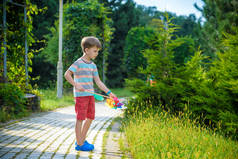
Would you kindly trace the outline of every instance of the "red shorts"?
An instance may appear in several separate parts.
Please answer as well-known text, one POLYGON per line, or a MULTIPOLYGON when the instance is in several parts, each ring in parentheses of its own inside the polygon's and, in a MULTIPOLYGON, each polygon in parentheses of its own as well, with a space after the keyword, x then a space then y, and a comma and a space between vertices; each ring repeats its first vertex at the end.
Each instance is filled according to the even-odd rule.
POLYGON ((76 116, 77 120, 85 120, 87 118, 94 120, 95 116, 95 101, 94 96, 82 96, 80 97, 75 97, 75 108, 76 116))

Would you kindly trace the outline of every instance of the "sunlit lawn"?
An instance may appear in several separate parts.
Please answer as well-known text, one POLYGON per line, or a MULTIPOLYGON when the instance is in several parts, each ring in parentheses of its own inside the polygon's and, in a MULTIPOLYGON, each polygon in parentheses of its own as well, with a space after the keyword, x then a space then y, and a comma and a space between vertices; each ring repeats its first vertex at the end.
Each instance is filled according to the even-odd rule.
POLYGON ((130 91, 128 90, 130 89, 124 88, 115 88, 110 90, 118 97, 132 97, 134 94, 130 91))
POLYGON ((49 90, 51 89, 46 90, 40 89, 42 90, 39 90, 42 96, 41 97, 41 104, 40 106, 42 111, 47 111, 52 110, 57 108, 62 107, 73 105, 74 105, 74 101, 73 94, 70 90, 70 92, 64 92, 62 98, 57 98, 57 94, 56 90, 49 90))
MULTIPOLYGON (((56 90, 48 89, 46 90, 42 89, 40 90, 39 90, 41 94, 41 110, 43 111, 47 111, 55 109, 61 107, 70 106, 74 105, 74 99, 72 91, 63 92, 63 97, 59 99, 59 98, 56 97, 57 93, 56 90)), ((128 97, 133 95, 134 94, 127 89, 125 88, 117 88, 115 89, 111 89, 111 91, 117 95, 119 97, 128 97)))

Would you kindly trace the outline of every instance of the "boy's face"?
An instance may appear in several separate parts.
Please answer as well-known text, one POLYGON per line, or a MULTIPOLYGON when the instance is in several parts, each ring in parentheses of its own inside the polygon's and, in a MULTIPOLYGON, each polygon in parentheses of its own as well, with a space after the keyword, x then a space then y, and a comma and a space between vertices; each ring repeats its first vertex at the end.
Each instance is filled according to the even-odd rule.
POLYGON ((86 56, 90 59, 94 60, 98 55, 99 47, 98 49, 95 45, 94 47, 88 48, 85 49, 86 56))

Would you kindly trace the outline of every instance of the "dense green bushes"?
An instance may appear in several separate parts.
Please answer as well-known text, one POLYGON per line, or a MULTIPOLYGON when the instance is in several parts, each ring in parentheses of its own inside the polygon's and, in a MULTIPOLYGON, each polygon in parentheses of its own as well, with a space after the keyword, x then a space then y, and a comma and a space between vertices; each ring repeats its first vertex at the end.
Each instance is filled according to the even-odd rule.
POLYGON ((142 70, 142 73, 146 76, 152 74, 155 78, 156 84, 152 87, 147 86, 142 80, 128 80, 127 82, 134 92, 137 92, 137 97, 131 100, 126 115, 133 114, 135 109, 131 109, 131 106, 138 107, 137 111, 143 111, 148 107, 148 103, 152 104, 154 109, 158 106, 163 105, 166 109, 170 109, 174 113, 184 110, 186 104, 191 112, 196 116, 202 116, 205 118, 200 120, 214 127, 221 125, 223 132, 227 135, 237 138, 238 130, 238 99, 238 53, 238 31, 234 29, 235 35, 226 35, 226 38, 223 43, 224 52, 220 53, 217 53, 217 59, 209 63, 205 63, 207 57, 203 56, 200 51, 195 52, 195 53, 188 62, 183 65, 177 65, 174 60, 174 50, 182 44, 176 42, 179 40, 172 40, 171 37, 174 31, 173 26, 168 22, 168 30, 164 29, 158 26, 159 30, 155 35, 155 39, 150 39, 149 43, 152 49, 145 50, 144 54, 148 64, 146 69, 142 70), (143 103, 139 105, 138 103, 143 103))
MULTIPOLYGON (((32 32, 33 27, 32 23, 33 21, 32 16, 40 11, 36 5, 32 4, 30 0, 28 0, 23 2, 26 6, 27 14, 27 23, 24 22, 24 15, 23 8, 16 5, 11 5, 7 2, 6 9, 6 13, 7 17, 6 24, 7 28, 6 29, 6 48, 4 48, 3 42, 4 37, 3 27, 1 27, 0 36, 0 60, 1 58, 0 67, 0 82, 3 79, 7 81, 17 85, 23 90, 27 90, 31 87, 25 83, 28 82, 29 84, 30 75, 28 81, 26 81, 25 60, 25 44, 24 46, 25 38, 26 34, 27 36, 28 51, 27 55, 28 63, 27 68, 30 73, 32 70, 31 66, 33 57, 36 50, 32 50, 31 46, 36 43, 36 41, 32 32), (3 55, 5 49, 7 49, 7 69, 6 80, 3 75, 4 65, 3 66, 4 53, 3 55)), ((3 15, 3 9, 1 4, 0 14, 3 15)))
POLYGON ((25 105, 26 103, 26 99, 24 98, 24 94, 21 90, 20 88, 15 85, 11 84, 0 84, 0 122, 2 122, 7 121, 7 120, 25 116, 29 113, 27 113, 27 109, 25 105))

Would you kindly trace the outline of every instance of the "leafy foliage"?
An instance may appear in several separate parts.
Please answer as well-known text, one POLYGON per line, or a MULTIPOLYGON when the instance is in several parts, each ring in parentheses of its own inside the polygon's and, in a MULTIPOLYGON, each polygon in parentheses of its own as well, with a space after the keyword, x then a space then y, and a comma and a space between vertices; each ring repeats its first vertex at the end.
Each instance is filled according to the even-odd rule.
POLYGON ((183 65, 189 61, 194 54, 195 50, 195 44, 194 40, 190 37, 186 36, 187 37, 182 37, 175 39, 175 43, 179 43, 179 46, 178 46, 173 49, 174 53, 174 58, 173 58, 175 63, 181 65, 183 65))
POLYGON ((24 93, 23 92, 19 87, 14 84, 0 84, 0 121, 2 122, 19 117, 23 117, 23 116, 27 115, 27 110, 25 106, 26 100, 24 97, 24 93))
POLYGON ((124 56, 124 65, 126 69, 127 75, 128 78, 135 77, 139 77, 138 72, 138 67, 140 67, 145 68, 147 64, 146 65, 146 60, 143 55, 142 53, 148 46, 146 40, 153 36, 154 32, 155 31, 151 28, 147 27, 134 27, 129 31, 127 36, 125 45, 124 50, 125 55, 124 56))
POLYGON ((135 110, 141 112, 147 109, 150 104, 153 110, 158 109, 158 106, 162 105, 167 110, 171 110, 170 112, 175 114, 183 110, 184 110, 187 105, 189 109, 195 116, 201 116, 205 117, 200 121, 212 127, 217 127, 222 126, 224 134, 237 138, 237 123, 238 119, 237 102, 237 89, 238 67, 237 46, 238 36, 237 28, 234 29, 235 35, 229 34, 225 34, 226 38, 223 43, 224 51, 223 53, 218 53, 218 58, 210 63, 210 68, 204 67, 204 66, 208 65, 203 62, 208 58, 200 53, 202 51, 195 51, 192 47, 191 55, 194 51, 194 55, 188 61, 181 65, 177 65, 174 60, 175 54, 174 50, 183 46, 183 44, 179 40, 184 38, 173 39, 171 38, 176 28, 169 20, 165 26, 161 22, 156 20, 153 25, 158 26, 158 31, 155 35, 153 40, 151 37, 147 44, 153 49, 146 49, 144 52, 144 56, 147 60, 147 68, 141 71, 147 76, 151 74, 155 77, 156 84, 152 87, 151 87, 140 81, 136 80, 128 80, 127 82, 137 94, 136 98, 130 100, 126 114, 127 115, 133 114, 135 110))
MULTIPOLYGON (((108 55, 104 54, 105 56, 104 60, 108 59, 104 67, 105 72, 107 72, 106 76, 108 86, 118 87, 124 85, 124 78, 132 74, 137 76, 141 74, 131 71, 133 70, 137 70, 137 66, 141 66, 141 64, 129 63, 131 69, 130 74, 124 64, 127 56, 133 61, 134 58, 130 58, 127 54, 126 50, 128 50, 127 45, 133 46, 133 43, 127 43, 126 40, 128 32, 132 27, 144 27, 146 31, 148 25, 152 19, 160 19, 163 13, 157 10, 156 7, 146 7, 135 3, 131 0, 126 1, 122 0, 99 0, 100 4, 106 8, 106 15, 114 21, 108 22, 109 26, 112 24, 115 31, 111 37, 110 45, 106 43, 105 47, 108 51, 108 55)), ((34 78, 31 82, 34 86, 36 84, 40 87, 46 88, 55 86, 56 65, 58 57, 57 55, 58 43, 58 31, 57 29, 58 23, 57 19, 58 15, 58 2, 51 0, 44 2, 37 0, 32 0, 32 3, 42 10, 39 14, 33 17, 33 32, 35 35, 38 43, 33 45, 32 48, 37 49, 44 47, 46 48, 43 54, 40 49, 33 60, 33 71, 30 75, 34 78), (45 72, 40 69, 42 65, 45 69, 45 72), (54 52, 54 55, 46 55, 51 53, 54 52), (54 63, 50 61, 54 59, 54 63)), ((195 44, 197 47, 199 38, 195 34, 195 30, 198 31, 197 27, 196 18, 192 15, 188 17, 182 16, 177 17, 174 13, 168 13, 170 17, 174 17, 173 22, 182 26, 180 30, 174 35, 179 36, 192 35, 192 39, 196 39, 195 44)), ((86 0, 68 0, 64 2, 64 8, 73 3, 82 3, 87 4, 86 0)), ((98 28, 101 24, 94 23, 92 19, 92 21, 98 28)), ((146 63, 142 60, 145 58, 140 58, 140 62, 146 63)), ((97 12, 90 12, 90 14, 97 14, 97 12)), ((92 18, 87 16, 83 20, 92 18)), ((65 18, 64 23, 67 22, 67 18, 65 18)), ((79 52, 74 58, 81 54, 79 52)), ((142 55, 139 50, 138 55, 142 55)), ((101 65, 101 60, 97 59, 101 65)), ((96 28, 92 25, 91 29, 96 28)), ((63 12, 65 17, 67 13, 63 12)), ((74 24, 70 26, 73 29, 74 24)), ((69 27, 64 26, 67 30, 69 27)), ((67 52, 65 47, 64 53, 67 52)), ((73 45, 72 40, 70 45, 73 45)), ((74 47, 79 47, 80 52, 80 48, 78 45, 74 47)))
MULTIPOLYGON (((67 4, 64 7, 64 24, 63 28, 64 32, 63 39, 64 37, 63 52, 63 59, 64 69, 66 69, 75 61, 81 56, 83 55, 81 48, 81 39, 86 36, 95 36, 99 38, 103 45, 102 51, 101 52, 95 61, 97 64, 100 76, 102 77, 103 72, 103 57, 105 61, 108 55, 108 46, 111 39, 112 29, 110 26, 111 20, 107 16, 108 12, 106 8, 102 5, 96 1, 85 1, 80 3, 76 2, 67 4)), ((48 44, 46 48, 43 52, 43 57, 55 67, 57 63, 58 59, 58 31, 57 27, 58 23, 56 20, 55 28, 51 28, 52 36, 49 35, 48 38, 49 39, 48 44)))
POLYGON ((209 78, 210 78, 212 82, 213 90, 218 95, 220 100, 215 107, 220 111, 216 112, 218 113, 218 118, 223 121, 223 125, 227 132, 233 134, 235 133, 238 134, 238 107, 237 109, 238 101, 238 53, 237 55, 238 49, 238 28, 234 28, 233 33, 234 34, 225 34, 226 39, 223 42, 224 49, 224 53, 218 53, 218 59, 216 59, 213 63, 211 70, 209 73, 209 78))
POLYGON ((203 0, 204 4, 203 8, 199 8, 196 4, 197 9, 201 11, 203 15, 206 20, 203 25, 202 29, 201 29, 199 35, 201 48, 205 54, 213 58, 217 57, 216 52, 218 51, 222 51, 223 49, 221 42, 224 37, 223 36, 223 32, 225 32, 233 34, 232 27, 237 27, 238 25, 238 11, 237 9, 238 5, 237 1, 217 0, 216 1, 210 0, 203 0))
POLYGON ((115 30, 113 34, 113 39, 111 40, 110 47, 110 53, 108 57, 108 64, 107 71, 108 69, 106 76, 107 76, 107 80, 106 82, 109 87, 122 87, 124 82, 125 70, 124 68, 123 70, 123 61, 124 53, 123 51, 125 43, 125 40, 129 30, 133 27, 138 25, 139 23, 138 18, 139 20, 139 15, 138 15, 136 10, 135 9, 135 3, 131 0, 126 0, 124 3, 122 0, 118 2, 120 3, 114 3, 113 6, 112 19, 114 23, 113 24, 113 28, 115 28, 115 30))
MULTIPOLYGON (((32 15, 34 14, 38 14, 39 11, 36 5, 34 5, 28 0, 26 0, 27 18, 27 23, 24 23, 24 9, 21 7, 7 3, 6 8, 7 20, 7 31, 6 29, 7 38, 6 36, 7 42, 7 76, 7 80, 14 84, 16 84, 21 87, 22 90, 30 89, 30 85, 26 86, 25 83, 26 83, 25 70, 25 44, 24 46, 25 38, 25 30, 26 28, 27 35, 27 39, 28 47, 31 47, 32 44, 35 43, 34 35, 32 33, 33 26, 32 25, 32 20, 33 22, 32 15)), ((1 49, 0 60, 1 58, 0 69, 1 74, 0 78, 3 78, 3 54, 4 50, 3 43, 3 30, 1 33, 1 49)), ((33 70, 31 69, 33 54, 33 50, 29 49, 28 54, 28 71, 30 72, 33 70)), ((22 4, 22 1, 17 0, 19 1, 14 1, 22 4)), ((2 14, 2 8, 1 10, 1 16, 2 14)), ((3 21, 2 18, 1 21, 3 21)))

